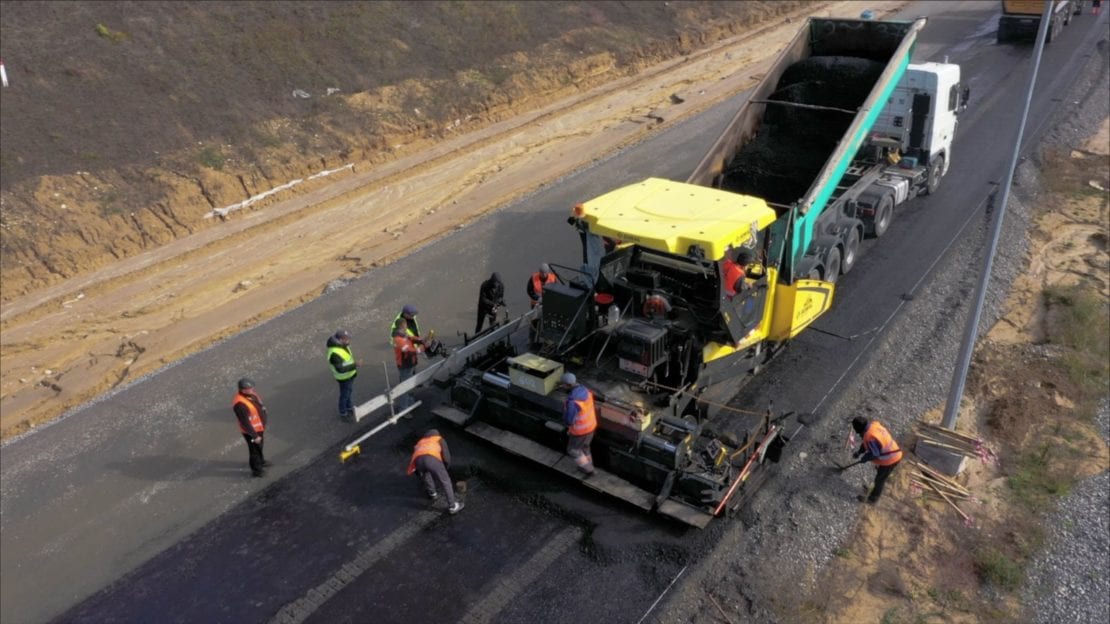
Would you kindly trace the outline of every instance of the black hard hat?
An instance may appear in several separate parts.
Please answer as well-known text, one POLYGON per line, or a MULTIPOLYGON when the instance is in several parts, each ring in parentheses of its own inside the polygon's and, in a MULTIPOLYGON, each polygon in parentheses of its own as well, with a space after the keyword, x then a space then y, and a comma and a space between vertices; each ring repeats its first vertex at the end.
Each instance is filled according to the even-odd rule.
POLYGON ((854 431, 858 434, 862 435, 866 430, 869 424, 869 422, 867 418, 860 416, 856 416, 852 421, 852 426, 854 431))
POLYGON ((752 253, 746 249, 740 249, 736 254, 736 262, 739 264, 747 264, 751 262, 753 257, 752 253))
POLYGON ((255 385, 252 379, 245 377, 238 380, 238 390, 252 389, 255 385))
POLYGON ((334 336, 336 340, 350 339, 351 335, 348 330, 340 329, 335 332, 334 336))

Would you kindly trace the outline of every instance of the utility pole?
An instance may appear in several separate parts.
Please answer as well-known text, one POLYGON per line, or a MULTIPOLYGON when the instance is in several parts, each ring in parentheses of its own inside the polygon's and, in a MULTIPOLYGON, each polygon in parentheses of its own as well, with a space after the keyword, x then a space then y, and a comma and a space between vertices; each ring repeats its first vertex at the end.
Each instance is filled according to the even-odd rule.
POLYGON ((1021 120, 1019 125, 1008 172, 1002 188, 1003 192, 1001 201, 997 207, 997 211, 990 236, 989 247, 986 251, 975 297, 975 302, 966 326, 943 417, 942 426, 948 429, 954 429, 964 389, 972 352, 978 335, 978 327, 981 317, 985 296, 991 273, 993 261, 1002 227, 1014 174, 1016 169, 1040 63, 1052 14, 1053 0, 1045 0, 1045 6, 1039 27, 1033 60, 1033 65, 1021 120))

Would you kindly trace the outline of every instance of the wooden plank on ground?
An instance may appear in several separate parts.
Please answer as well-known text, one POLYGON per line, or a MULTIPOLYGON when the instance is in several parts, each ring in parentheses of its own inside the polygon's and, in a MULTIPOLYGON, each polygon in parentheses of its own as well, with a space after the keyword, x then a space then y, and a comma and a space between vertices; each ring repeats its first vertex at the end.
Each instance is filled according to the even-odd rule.
POLYGON ((704 529, 714 517, 711 513, 691 507, 673 500, 668 499, 662 503, 658 509, 659 513, 668 516, 695 527, 704 529))
POLYGON ((578 469, 577 465, 570 456, 562 455, 560 461, 552 467, 564 474, 580 481, 585 485, 590 488, 625 501, 645 510, 651 510, 654 503, 654 495, 604 470, 596 469, 593 475, 588 478, 578 469))
POLYGON ((469 418, 467 414, 456 408, 448 405, 441 405, 433 409, 432 413, 459 426, 464 426, 469 418))
POLYGON ((475 422, 466 428, 467 431, 510 452, 549 467, 553 466, 563 458, 563 454, 543 446, 520 435, 497 428, 483 422, 475 422))

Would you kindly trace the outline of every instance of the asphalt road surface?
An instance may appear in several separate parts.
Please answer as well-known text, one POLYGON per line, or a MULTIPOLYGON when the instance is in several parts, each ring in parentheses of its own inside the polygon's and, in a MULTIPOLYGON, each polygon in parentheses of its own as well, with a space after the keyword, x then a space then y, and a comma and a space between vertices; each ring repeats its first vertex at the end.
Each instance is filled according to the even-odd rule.
MULTIPOLYGON (((525 311, 524 281, 539 261, 576 264, 579 242, 564 218, 576 202, 649 175, 683 180, 744 98, 742 94, 691 121, 662 128, 658 134, 329 294, 113 393, 4 446, 0 458, 0 617, 4 622, 73 621, 164 622, 638 621, 683 570, 712 548, 720 528, 694 531, 628 509, 434 422, 426 410, 364 443, 362 456, 348 465, 337 462, 338 448, 376 419, 353 427, 336 419, 336 389, 325 366, 324 341, 340 326, 352 331, 354 352, 369 363, 356 382, 356 401, 366 400, 383 389, 380 361, 390 361, 387 326, 404 302, 419 305, 421 324, 447 338, 472 326, 478 284, 495 269, 503 274, 511 311, 525 311), (452 475, 468 482, 465 511, 453 518, 428 502, 404 471, 413 442, 429 424, 444 430, 456 459, 452 475), (230 407, 236 378, 253 376, 272 413, 265 451, 273 465, 265 479, 251 479, 230 407)), ((902 17, 930 16, 914 59, 959 62, 973 95, 957 136, 954 163, 937 194, 905 205, 881 244, 867 243, 857 268, 841 282, 835 309, 818 323, 826 333, 869 336, 852 341, 808 331, 735 401, 760 408, 773 395, 777 409, 817 411, 828 396, 845 389, 886 325, 1005 174, 1033 47, 994 44, 998 2, 939 2, 912 4, 902 17)), ((1097 40, 1105 37, 1106 17, 1085 15, 1073 22, 1045 52, 1026 141, 1031 141, 1097 40)))

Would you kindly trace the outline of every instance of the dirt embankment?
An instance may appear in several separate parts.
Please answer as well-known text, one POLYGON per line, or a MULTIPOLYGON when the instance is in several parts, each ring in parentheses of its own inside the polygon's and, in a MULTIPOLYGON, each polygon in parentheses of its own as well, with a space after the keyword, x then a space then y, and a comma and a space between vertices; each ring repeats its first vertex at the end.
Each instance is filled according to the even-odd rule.
POLYGON ((253 203, 258 206, 327 182, 424 149, 438 141, 480 128, 715 42, 799 7, 800 1, 755 1, 740 3, 699 2, 575 3, 537 2, 399 3, 112 3, 94 2, 42 3, 3 2, 0 47, 12 85, 0 92, 0 234, 0 300, 5 301, 206 228, 218 219, 204 218, 280 188, 286 189, 253 203))
MULTIPOLYGON (((955 622, 1031 621, 1030 614, 1018 596, 1027 562, 1044 545, 1043 513, 1078 480, 1110 469, 1110 453, 1094 419, 1098 401, 1104 401, 1110 372, 1110 256, 1108 252, 1110 209, 1105 188, 1110 188, 1110 118, 1088 142, 1070 151, 1047 151, 1024 171, 1035 184, 1035 197, 1023 187, 1010 198, 1042 207, 1032 230, 1027 269, 1013 284, 1003 316, 977 346, 957 429, 985 441, 999 459, 987 462, 971 461, 959 480, 974 498, 956 501, 968 518, 918 485, 923 481, 908 464, 897 471, 888 501, 864 510, 852 536, 835 554, 839 557, 805 607, 808 620, 834 622, 880 621, 887 623, 934 621, 955 622)), ((930 423, 940 422, 939 408, 922 417, 930 423)))
MULTIPOLYGON (((321 290, 363 274, 569 172, 753 85, 772 58, 796 33, 798 20, 812 13, 854 18, 866 7, 884 14, 903 4, 896 0, 810 4, 757 28, 590 89, 567 83, 571 95, 474 131, 420 139, 397 150, 395 159, 370 166, 364 162, 321 180, 310 181, 219 218, 198 221, 219 223, 160 245, 147 238, 147 250, 3 302, 0 312, 0 436, 7 438, 53 418, 99 394, 196 351, 221 338, 320 295, 321 290)), ((122 221, 98 221, 79 231, 91 239, 94 227, 113 225, 112 240, 131 240, 136 231, 122 221)), ((33 244, 62 246, 65 236, 44 234, 33 244)), ((87 246, 68 251, 80 260, 87 246)), ((0 227, 6 246, 10 232, 0 227)))

